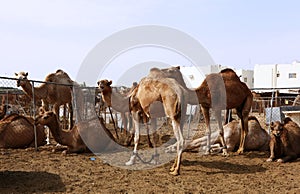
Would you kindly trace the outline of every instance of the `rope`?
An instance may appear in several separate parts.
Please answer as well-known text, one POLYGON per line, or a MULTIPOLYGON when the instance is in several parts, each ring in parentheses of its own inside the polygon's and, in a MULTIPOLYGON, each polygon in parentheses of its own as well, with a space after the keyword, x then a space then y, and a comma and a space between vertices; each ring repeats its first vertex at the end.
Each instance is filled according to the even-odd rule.
POLYGON ((147 161, 143 160, 138 153, 133 152, 133 156, 134 154, 142 163, 147 164, 151 164, 149 163, 153 161, 155 157, 159 157, 159 154, 153 154, 149 160, 147 161))

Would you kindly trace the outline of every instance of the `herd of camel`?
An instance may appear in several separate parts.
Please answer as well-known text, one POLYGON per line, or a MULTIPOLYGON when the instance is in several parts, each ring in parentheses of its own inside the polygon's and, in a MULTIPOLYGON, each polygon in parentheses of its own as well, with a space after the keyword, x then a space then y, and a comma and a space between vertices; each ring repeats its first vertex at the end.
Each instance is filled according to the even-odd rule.
MULTIPOLYGON (((130 115, 134 124, 131 130, 134 146, 132 155, 126 165, 134 165, 138 156, 138 147, 140 136, 140 125, 145 124, 150 123, 154 138, 152 144, 148 133, 149 146, 157 147, 158 137, 155 131, 157 118, 165 116, 169 118, 177 141, 174 145, 167 147, 166 151, 178 153, 170 170, 170 174, 179 175, 182 155, 184 151, 194 150, 200 147, 205 149, 205 153, 209 154, 215 151, 220 152, 225 156, 237 149, 237 153, 241 154, 246 150, 253 150, 270 151, 270 156, 266 161, 286 162, 297 158, 300 154, 300 127, 288 117, 282 122, 278 121, 270 123, 271 133, 269 134, 261 126, 256 118, 250 115, 253 98, 251 90, 240 79, 232 69, 224 69, 219 73, 208 74, 200 86, 194 89, 188 88, 185 83, 179 66, 162 69, 152 68, 147 76, 134 85, 126 95, 122 94, 112 86, 112 81, 106 80, 99 80, 97 89, 101 94, 103 100, 106 105, 121 113, 125 129, 127 125, 126 115, 130 115), (194 105, 200 105, 204 117, 206 129, 205 136, 194 140, 185 140, 183 133, 186 121, 187 104, 194 105), (240 122, 234 120, 223 126, 221 111, 235 109, 240 122), (218 125, 218 131, 212 133, 210 123, 210 109, 213 112, 218 125)), ((45 83, 35 88, 28 79, 28 73, 23 72, 17 73, 17 86, 22 88, 25 93, 33 100, 42 102, 38 115, 34 119, 16 113, 5 115, 8 105, 3 104, 0 114, 0 148, 25 148, 35 145, 34 126, 36 126, 37 146, 46 145, 45 125, 49 128, 56 142, 68 147, 67 152, 102 151, 108 149, 115 143, 118 136, 114 137, 106 127, 101 119, 80 120, 83 106, 82 101, 82 93, 78 84, 69 77, 67 73, 61 70, 57 71, 46 76, 45 83), (70 130, 63 130, 59 118, 59 110, 62 105, 67 108, 70 115, 70 130), (75 99, 77 122, 73 125, 73 110, 72 103, 75 99), (76 100, 73 92, 76 91, 76 100)))

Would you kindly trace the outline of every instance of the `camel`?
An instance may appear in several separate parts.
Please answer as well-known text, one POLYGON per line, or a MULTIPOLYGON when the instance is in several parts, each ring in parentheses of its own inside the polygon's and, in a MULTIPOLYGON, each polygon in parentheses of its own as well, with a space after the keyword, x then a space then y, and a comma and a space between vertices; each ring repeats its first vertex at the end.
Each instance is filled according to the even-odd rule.
POLYGON ((128 129, 128 121, 130 124, 129 105, 129 98, 123 95, 116 90, 116 88, 111 87, 112 81, 105 80, 101 80, 97 82, 98 88, 101 94, 103 100, 109 108, 110 107, 111 107, 118 112, 120 112, 122 121, 123 123, 125 133, 125 135, 128 129))
POLYGON ((221 111, 224 109, 236 109, 238 117, 241 119, 241 124, 242 128, 240 145, 237 151, 240 155, 244 150, 245 138, 248 132, 248 116, 250 112, 253 99, 252 93, 251 92, 245 83, 241 82, 239 78, 233 70, 228 68, 223 70, 219 73, 213 73, 208 75, 199 87, 195 89, 191 89, 187 88, 183 81, 183 77, 180 71, 180 67, 173 67, 160 70, 160 73, 156 67, 155 72, 158 72, 160 76, 166 76, 178 80, 178 83, 185 89, 187 94, 186 98, 188 104, 201 104, 201 108, 203 113, 206 125, 207 143, 207 149, 206 153, 209 154, 210 146, 210 136, 211 132, 209 110, 211 107, 215 114, 216 119, 218 123, 219 128, 219 132, 221 136, 221 140, 223 147, 223 154, 228 155, 226 146, 224 138, 224 133, 221 120, 221 111))
MULTIPOLYGON (((61 70, 57 70, 56 73, 51 73, 45 78, 45 82, 52 82, 55 84, 43 83, 38 87, 34 87, 34 92, 35 102, 42 100, 44 109, 48 110, 49 104, 53 104, 53 111, 59 116, 59 106, 68 104, 70 115, 70 128, 72 128, 73 122, 72 123, 73 117, 72 102, 72 89, 71 87, 74 83, 70 78, 67 73, 61 70), (57 85, 59 84, 65 84, 63 85, 57 85)), ((31 98, 33 97, 32 85, 28 78, 28 73, 20 72, 15 74, 18 78, 17 83, 17 87, 21 86, 24 92, 31 98)))
POLYGON ((65 131, 61 127, 58 122, 57 116, 54 112, 50 111, 45 111, 40 114, 36 119, 36 123, 39 124, 48 126, 54 138, 59 144, 67 146, 67 151, 64 153, 74 153, 91 152, 89 151, 98 152, 106 151, 111 149, 115 140, 113 136, 105 126, 99 118, 87 121, 82 121, 73 126, 72 130, 65 131))
MULTIPOLYGON (((14 113, 9 115, 8 115, 1 120, 0 123, 0 148, 22 148, 33 147, 35 146, 34 127, 34 122, 32 118, 25 117, 14 113)), ((41 146, 46 144, 46 136, 44 131, 44 127, 42 125, 38 125, 36 126, 37 136, 37 146, 41 146)))
MULTIPOLYGON (((249 131, 248 135, 245 140, 245 150, 251 151, 255 150, 260 151, 267 151, 269 148, 270 137, 266 130, 262 128, 257 118, 253 116, 249 116, 248 121, 249 131)), ((241 130, 241 126, 239 122, 234 120, 224 126, 224 137, 227 147, 227 152, 233 152, 238 148, 241 136, 240 137, 241 130)), ((186 143, 184 151, 192 151, 200 147, 204 149, 207 144, 207 137, 205 136, 200 138, 199 138, 186 143)), ((220 139, 220 135, 217 130, 211 134, 211 139, 214 140, 211 147, 212 147, 214 152, 218 153, 222 150, 220 146, 221 142, 220 139)), ((174 152, 176 145, 172 145, 166 148, 166 152, 174 152)))
POLYGON ((270 137, 271 135, 270 146, 270 157, 265 161, 269 162, 276 161, 282 163, 290 161, 295 159, 300 156, 300 127, 293 121, 288 117, 287 116, 282 123, 278 121, 274 122, 271 122, 271 132, 270 137))
MULTIPOLYGON (((117 111, 121 113, 121 115, 123 122, 125 131, 128 130, 127 125, 127 121, 131 122, 131 118, 129 104, 129 97, 123 95, 118 92, 112 87, 111 88, 112 81, 110 81, 105 79, 97 82, 99 90, 101 91, 102 98, 107 105, 107 106, 111 107, 117 111)), ((151 144, 149 133, 147 133, 147 138, 149 147, 153 147, 152 142, 151 144)), ((132 134, 127 143, 128 146, 131 142, 134 136, 134 134, 132 134)), ((133 83, 133 86, 129 92, 130 94, 132 91, 137 85, 136 83, 133 83)), ((148 127, 147 130, 149 130, 148 127)))
MULTIPOLYGON (((134 165, 137 155, 137 149, 139 141, 139 131, 140 133, 139 121, 142 119, 151 118, 150 109, 151 104, 158 101, 163 104, 165 115, 170 118, 172 123, 174 134, 178 142, 177 147, 177 156, 172 167, 170 169, 170 174, 175 175, 179 175, 180 171, 180 167, 181 159, 183 148, 184 140, 182 132, 185 114, 181 114, 186 112, 186 106, 184 96, 184 90, 174 79, 166 78, 157 79, 149 77, 145 77, 140 81, 138 85, 133 91, 130 96, 130 107, 134 122, 135 129, 134 146, 133 154, 128 162, 126 162, 126 165, 134 165)), ((154 139, 154 147, 156 146, 157 140, 156 136, 154 139)))

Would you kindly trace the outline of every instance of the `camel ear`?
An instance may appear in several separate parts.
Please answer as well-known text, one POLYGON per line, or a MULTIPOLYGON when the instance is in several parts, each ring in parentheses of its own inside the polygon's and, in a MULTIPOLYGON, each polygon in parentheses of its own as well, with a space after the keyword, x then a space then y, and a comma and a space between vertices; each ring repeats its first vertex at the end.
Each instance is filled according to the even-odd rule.
POLYGON ((18 76, 18 73, 15 73, 15 76, 18 76))
POLYGON ((100 83, 100 82, 99 80, 97 83, 98 87, 100 83))
POLYGON ((108 83, 108 87, 109 86, 112 84, 112 80, 111 79, 108 83))
POLYGON ((25 76, 28 76, 28 72, 27 73, 26 71, 25 76))
POLYGON ((274 127, 274 123, 273 120, 270 124, 270 127, 273 128, 274 127))
POLYGON ((179 70, 180 70, 180 66, 175 67, 179 70))

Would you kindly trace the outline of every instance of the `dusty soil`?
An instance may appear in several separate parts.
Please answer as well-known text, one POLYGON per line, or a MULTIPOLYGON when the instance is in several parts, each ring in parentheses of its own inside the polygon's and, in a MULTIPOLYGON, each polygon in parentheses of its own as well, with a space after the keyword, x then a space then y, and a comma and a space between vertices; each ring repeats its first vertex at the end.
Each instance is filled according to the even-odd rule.
MULTIPOLYGON (((60 150, 52 153, 52 149, 56 147, 53 145, 49 146, 41 146, 37 152, 34 148, 22 149, 0 149, 0 193, 252 193, 300 193, 300 160, 289 163, 282 164, 278 163, 269 163, 265 162, 269 155, 267 152, 247 152, 242 155, 237 155, 233 153, 228 157, 224 157, 220 155, 211 155, 207 156, 196 153, 184 153, 181 168, 181 175, 175 177, 168 174, 172 162, 167 162, 155 168, 151 168, 151 164, 147 164, 150 169, 144 170, 137 170, 127 169, 121 165, 130 158, 130 154, 115 153, 120 161, 120 166, 113 165, 99 157, 89 153, 81 154, 73 154, 63 155, 60 150)), ((143 139, 140 148, 147 147, 145 139, 143 139)), ((166 141, 163 139, 169 136, 161 136, 161 141, 166 141)))

